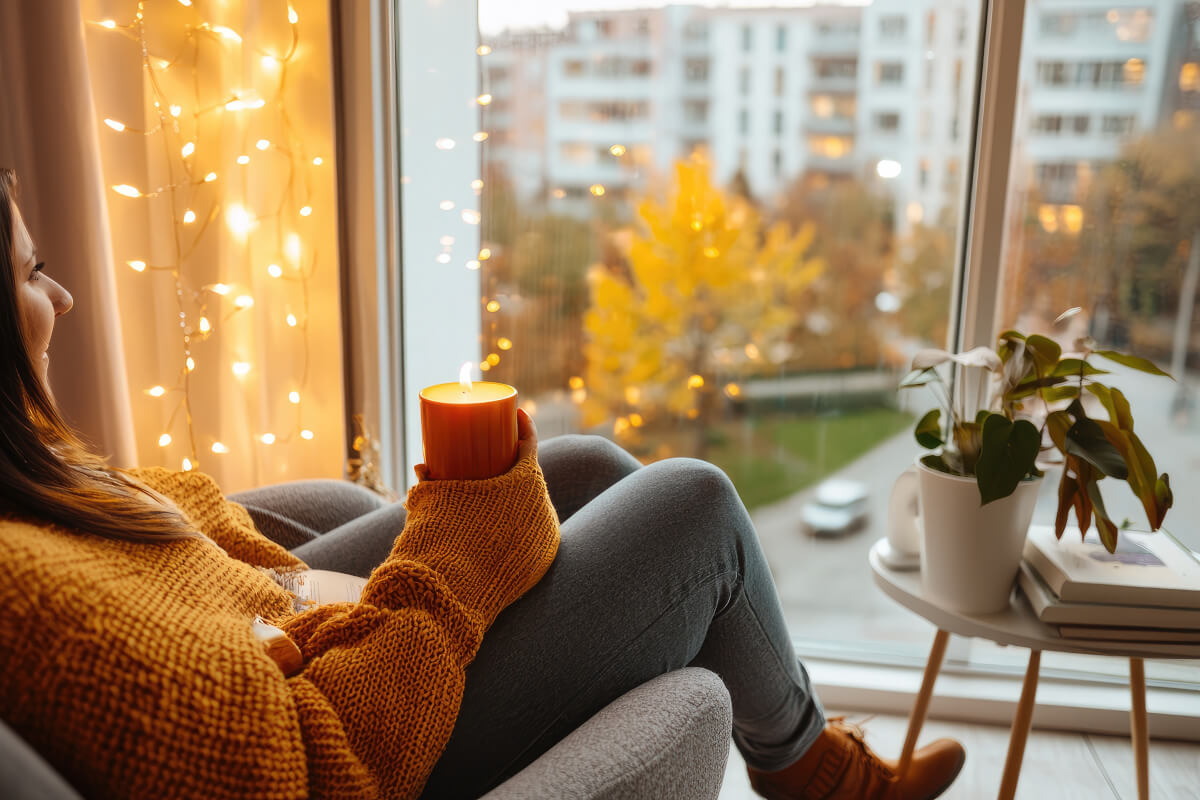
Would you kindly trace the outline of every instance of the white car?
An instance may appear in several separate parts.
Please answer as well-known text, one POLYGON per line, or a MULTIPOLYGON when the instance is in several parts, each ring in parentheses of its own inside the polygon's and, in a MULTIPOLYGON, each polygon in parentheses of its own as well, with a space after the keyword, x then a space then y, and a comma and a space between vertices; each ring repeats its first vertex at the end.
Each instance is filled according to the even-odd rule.
POLYGON ((868 491, 865 484, 855 481, 832 479, 819 485, 813 498, 802 508, 802 522, 805 529, 813 536, 830 536, 848 533, 861 528, 868 520, 868 491))

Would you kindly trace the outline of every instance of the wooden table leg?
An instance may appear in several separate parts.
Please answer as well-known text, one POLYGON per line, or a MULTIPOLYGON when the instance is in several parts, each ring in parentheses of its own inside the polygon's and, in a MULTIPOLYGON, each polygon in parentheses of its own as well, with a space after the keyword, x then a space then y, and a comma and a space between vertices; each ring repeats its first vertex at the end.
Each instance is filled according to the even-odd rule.
POLYGON ((1031 726, 1039 673, 1041 651, 1031 650, 1019 702, 1012 726, 1009 745, 998 800, 1012 800, 1015 794, 1027 737, 1031 726))
POLYGON ((1135 762, 1138 800, 1149 800, 1149 777, 1148 750, 1149 740, 1146 708, 1144 663, 1142 658, 1130 658, 1131 717, 1131 735, 1135 762))
POLYGON ((944 658, 949 636, 947 631, 939 629, 936 634, 925 669, 920 690, 915 701, 910 717, 908 730, 897 769, 897 774, 903 776, 907 771, 922 727, 928 710, 934 684, 944 658))

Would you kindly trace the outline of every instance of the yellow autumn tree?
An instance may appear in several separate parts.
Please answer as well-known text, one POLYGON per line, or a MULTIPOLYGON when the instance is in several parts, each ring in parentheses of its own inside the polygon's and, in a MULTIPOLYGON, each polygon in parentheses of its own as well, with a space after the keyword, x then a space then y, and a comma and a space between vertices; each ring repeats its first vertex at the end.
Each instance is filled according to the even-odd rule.
POLYGON ((713 186, 706 161, 696 157, 677 163, 665 201, 652 195, 642 201, 628 248, 627 269, 599 265, 589 272, 590 306, 584 318, 586 373, 585 425, 613 422, 615 435, 632 434, 641 426, 682 418, 706 422, 719 411, 721 394, 735 398, 740 392, 739 381, 756 373, 774 371, 771 361, 810 309, 806 290, 823 270, 822 261, 809 255, 814 231, 808 224, 795 233, 785 221, 766 227, 758 211, 744 199, 713 186))

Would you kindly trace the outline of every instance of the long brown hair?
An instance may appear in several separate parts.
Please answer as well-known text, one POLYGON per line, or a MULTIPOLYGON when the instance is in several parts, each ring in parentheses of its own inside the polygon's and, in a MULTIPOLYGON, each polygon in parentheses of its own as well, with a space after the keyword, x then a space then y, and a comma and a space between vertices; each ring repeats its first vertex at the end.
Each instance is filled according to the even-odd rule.
POLYGON ((14 222, 16 179, 14 171, 0 167, 0 507, 85 532, 115 539, 164 541, 199 535, 180 513, 158 501, 152 493, 106 465, 102 459, 88 451, 61 416, 30 355, 17 298, 23 268, 16 261, 14 222))

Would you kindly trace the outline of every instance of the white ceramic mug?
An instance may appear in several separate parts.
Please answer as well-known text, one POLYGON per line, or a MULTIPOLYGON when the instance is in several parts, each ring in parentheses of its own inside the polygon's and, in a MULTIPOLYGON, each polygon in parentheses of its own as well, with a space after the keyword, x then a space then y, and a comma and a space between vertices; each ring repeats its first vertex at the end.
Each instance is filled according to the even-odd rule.
POLYGON ((920 568, 921 531, 918 468, 914 465, 904 470, 895 481, 890 496, 888 510, 887 546, 880 549, 879 554, 886 565, 895 570, 914 570, 920 568))

